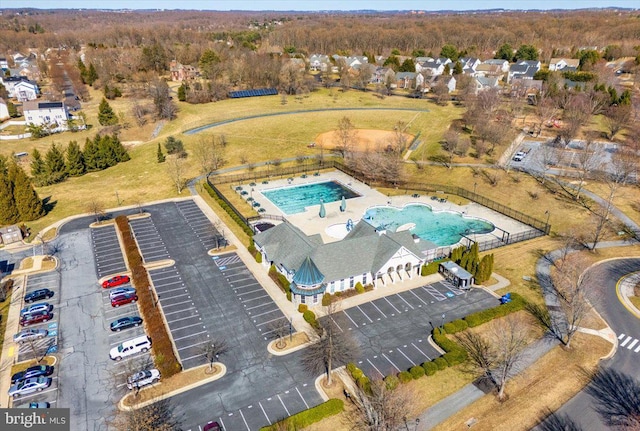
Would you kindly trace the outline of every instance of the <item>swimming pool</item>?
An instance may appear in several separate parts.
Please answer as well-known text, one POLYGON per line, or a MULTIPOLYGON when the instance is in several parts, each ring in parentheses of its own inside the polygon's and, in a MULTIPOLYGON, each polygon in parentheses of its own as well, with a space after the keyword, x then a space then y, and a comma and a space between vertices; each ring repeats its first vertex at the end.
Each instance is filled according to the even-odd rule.
POLYGON ((285 187, 269 190, 263 190, 262 194, 283 212, 288 215, 304 212, 306 206, 319 205, 321 200, 325 203, 334 202, 341 200, 343 196, 347 199, 361 196, 359 194, 337 181, 333 180, 302 185, 285 187))
POLYGON ((383 206, 370 208, 365 212, 364 219, 378 229, 383 228, 394 232, 400 227, 407 224, 416 224, 410 231, 422 239, 430 241, 440 246, 446 246, 458 243, 464 234, 473 237, 474 234, 483 234, 492 232, 495 228, 493 224, 476 218, 464 217, 460 213, 444 211, 434 213, 429 206, 421 204, 409 204, 401 208, 383 206))

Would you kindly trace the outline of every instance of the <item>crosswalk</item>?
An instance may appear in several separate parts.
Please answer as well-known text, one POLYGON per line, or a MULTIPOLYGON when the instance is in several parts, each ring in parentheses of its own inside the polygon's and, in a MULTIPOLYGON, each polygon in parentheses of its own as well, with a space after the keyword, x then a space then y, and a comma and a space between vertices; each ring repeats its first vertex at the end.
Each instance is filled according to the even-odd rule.
POLYGON ((619 348, 625 348, 632 351, 636 353, 640 352, 640 340, 631 336, 625 334, 621 334, 618 336, 619 344, 619 348))
POLYGON ((241 261, 240 257, 236 254, 235 253, 231 255, 221 256, 213 256, 212 259, 213 259, 215 264, 221 269, 226 269, 226 266, 229 265, 241 262, 241 261))

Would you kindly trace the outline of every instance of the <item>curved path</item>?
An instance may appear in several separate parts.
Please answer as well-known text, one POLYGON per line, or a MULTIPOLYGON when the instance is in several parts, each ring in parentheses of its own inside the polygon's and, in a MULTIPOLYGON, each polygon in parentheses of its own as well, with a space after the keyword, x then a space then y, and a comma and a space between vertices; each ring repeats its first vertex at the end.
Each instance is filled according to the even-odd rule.
POLYGON ((258 114, 249 116, 234 118, 213 123, 184 131, 183 134, 188 135, 192 135, 214 127, 241 121, 265 117, 281 116, 285 115, 323 112, 342 111, 397 111, 420 112, 431 112, 427 109, 403 108, 395 108, 391 107, 387 108, 322 108, 306 110, 301 110, 278 112, 272 113, 258 114))

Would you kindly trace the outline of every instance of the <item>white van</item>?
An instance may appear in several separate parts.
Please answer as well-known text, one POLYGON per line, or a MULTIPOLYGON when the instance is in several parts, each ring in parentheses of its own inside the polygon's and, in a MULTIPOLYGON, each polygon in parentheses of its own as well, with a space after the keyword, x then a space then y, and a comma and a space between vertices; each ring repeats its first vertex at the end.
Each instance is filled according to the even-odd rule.
POLYGON ((110 352, 110 359, 118 361, 125 357, 138 353, 143 352, 147 352, 151 347, 151 340, 148 336, 144 335, 124 342, 113 348, 110 352))

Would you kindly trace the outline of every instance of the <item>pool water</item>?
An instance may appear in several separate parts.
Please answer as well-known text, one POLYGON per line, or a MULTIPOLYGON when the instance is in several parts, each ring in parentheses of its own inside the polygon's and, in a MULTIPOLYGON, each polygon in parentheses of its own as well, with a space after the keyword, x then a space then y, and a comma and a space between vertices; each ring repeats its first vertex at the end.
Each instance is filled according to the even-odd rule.
POLYGON ((410 204, 401 209, 390 207, 374 207, 367 210, 362 218, 378 229, 384 229, 395 232, 400 226, 411 223, 416 225, 409 231, 422 239, 430 241, 440 246, 446 246, 456 244, 464 234, 472 238, 474 234, 483 234, 492 232, 495 227, 490 223, 476 218, 464 217, 460 213, 448 212, 432 212, 431 208, 425 205, 415 204, 410 204))
POLYGON ((306 206, 319 205, 321 201, 325 203, 340 201, 343 198, 348 199, 361 196, 359 194, 337 181, 327 181, 323 182, 281 188, 270 190, 263 190, 262 194, 283 212, 288 215, 304 212, 306 206))

